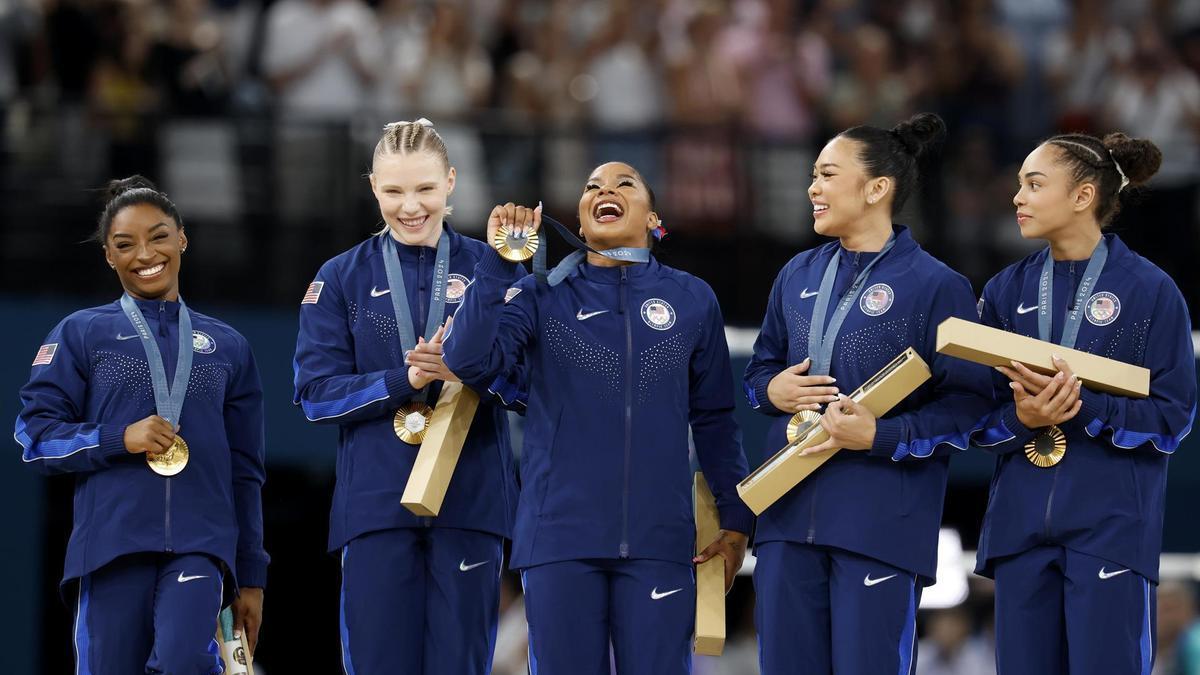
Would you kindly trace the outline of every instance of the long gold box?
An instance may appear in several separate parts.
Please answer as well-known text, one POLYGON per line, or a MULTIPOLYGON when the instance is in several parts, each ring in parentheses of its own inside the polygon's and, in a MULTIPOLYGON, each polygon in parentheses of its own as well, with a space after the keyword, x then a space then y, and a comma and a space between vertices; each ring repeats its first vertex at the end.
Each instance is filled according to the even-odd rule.
MULTIPOLYGON (((718 656, 722 654, 726 636, 724 559, 717 556, 697 566, 696 575, 696 606, 694 652, 701 655, 718 656)), ((700 552, 717 538, 720 529, 719 517, 714 498, 701 472, 694 474, 694 510, 696 526, 696 554, 700 552)))
POLYGON ((1011 366, 1011 361, 1017 361, 1034 371, 1046 375, 1058 373, 1052 362, 1052 356, 1057 355, 1066 361, 1070 368, 1089 388, 1125 396, 1144 397, 1149 395, 1150 370, 1144 368, 957 318, 948 318, 938 326, 936 344, 937 352, 988 366, 1011 366))
POLYGON ((402 496, 402 505, 417 516, 436 516, 441 507, 479 403, 479 396, 460 382, 446 382, 443 386, 402 496))
MULTIPOLYGON (((817 422, 802 437, 786 446, 753 472, 738 485, 738 494, 755 514, 760 514, 832 457, 838 449, 816 455, 800 456, 801 450, 818 445, 828 439, 828 433, 817 422)), ((882 416, 931 377, 929 367, 911 346, 848 396, 866 408, 876 417, 882 416)))

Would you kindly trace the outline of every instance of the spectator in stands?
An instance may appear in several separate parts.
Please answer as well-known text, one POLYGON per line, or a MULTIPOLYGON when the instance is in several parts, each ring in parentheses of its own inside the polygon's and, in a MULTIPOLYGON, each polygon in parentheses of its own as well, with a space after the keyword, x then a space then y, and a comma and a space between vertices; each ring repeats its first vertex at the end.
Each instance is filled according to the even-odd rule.
POLYGON ((263 71, 277 96, 280 111, 289 116, 345 119, 368 104, 371 84, 379 77, 382 55, 382 47, 373 11, 362 0, 280 0, 271 6, 266 19, 263 71))
POLYGON ((1200 675, 1200 618, 1197 614, 1195 588, 1192 583, 1185 581, 1164 581, 1157 589, 1158 640, 1155 665, 1152 675, 1200 675))

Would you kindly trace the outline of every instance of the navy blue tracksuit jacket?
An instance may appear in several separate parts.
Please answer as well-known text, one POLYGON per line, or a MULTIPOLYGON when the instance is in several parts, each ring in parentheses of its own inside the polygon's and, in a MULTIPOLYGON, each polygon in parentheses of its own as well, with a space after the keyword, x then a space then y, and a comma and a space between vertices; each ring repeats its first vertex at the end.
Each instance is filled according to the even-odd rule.
MULTIPOLYGON (((1045 544, 1055 544, 1124 566, 1155 582, 1158 578, 1168 459, 1191 428, 1197 401, 1195 362, 1187 307, 1176 285, 1164 272, 1126 247, 1117 235, 1107 234, 1109 256, 1091 296, 1086 301, 1076 349, 1151 369, 1150 397, 1138 399, 1082 389, 1083 407, 1076 417, 1060 426, 1068 440, 1067 455, 1053 468, 1038 468, 1026 460, 1021 448, 1035 435, 1018 421, 1007 379, 996 373, 994 380, 998 405, 973 441, 998 455, 977 560, 979 573, 990 575, 993 561, 1045 544)), ((1047 249, 1011 265, 988 282, 982 295, 981 314, 984 324, 1032 337, 1038 337, 1038 287, 1047 249)), ((1052 341, 1057 342, 1087 261, 1061 261, 1054 263, 1052 341)))
POLYGON ((444 355, 448 366, 465 379, 506 370, 522 359, 529 366, 529 402, 522 459, 522 487, 514 536, 512 566, 522 568, 558 561, 597 558, 644 558, 691 564, 695 533, 692 506, 688 432, 690 427, 701 467, 715 495, 722 527, 749 534, 753 516, 736 495, 736 483, 748 473, 733 415, 733 384, 720 311, 711 289, 699 279, 651 260, 648 264, 614 267, 581 265, 555 287, 519 275, 517 266, 492 253, 476 266, 476 279, 457 315, 444 355))
MULTIPOLYGON (((967 448, 970 435, 993 405, 986 368, 935 353, 937 324, 950 316, 971 320, 977 319, 975 297, 967 280, 921 249, 904 226, 894 226, 896 243, 871 270, 837 337, 830 370, 840 391, 847 395, 911 345, 931 368, 932 378, 878 421, 874 447, 868 452, 842 451, 759 516, 757 542, 782 541, 832 546, 864 555, 919 575, 929 584, 935 576, 937 541, 951 452, 967 448)), ((776 417, 767 436, 767 456, 786 445, 786 425, 790 415, 777 410, 767 398, 767 385, 775 375, 809 356, 808 338, 815 301, 827 301, 817 293, 827 266, 840 244, 832 242, 796 255, 780 272, 771 291, 767 312, 744 378, 745 393, 754 409, 776 417)), ((842 251, 834 289, 834 307, 862 268, 879 254, 842 251)))
MULTIPOLYGON (((416 516, 401 505, 401 498, 418 449, 399 440, 393 431, 393 412, 411 399, 426 400, 428 391, 413 391, 408 380, 382 256, 382 238, 376 235, 323 264, 301 305, 295 362, 295 399, 310 422, 339 425, 336 472, 337 478, 330 521, 329 550, 336 550, 363 533, 389 529, 433 526, 477 530, 509 538, 516 501, 516 478, 505 409, 493 403, 488 391, 496 375, 487 372, 455 373, 482 397, 439 515, 433 519, 416 516)), ((436 249, 396 243, 416 334, 425 331, 436 249)), ((445 225, 450 239, 450 259, 445 316, 452 315, 462 301, 481 255, 491 255, 486 244, 460 235, 445 225)), ((440 381, 428 386, 440 392, 440 381)))
MULTIPOLYGON (((23 407, 16 421, 15 438, 23 446, 23 462, 46 473, 74 473, 76 481, 73 528, 68 545, 63 582, 81 578, 120 556, 138 552, 203 553, 223 562, 242 587, 264 587, 269 559, 262 545, 261 487, 265 479, 264 458, 265 449, 261 385, 249 344, 239 333, 220 321, 191 310, 194 357, 187 395, 178 426, 190 449, 190 462, 180 474, 167 478, 150 471, 143 455, 127 453, 123 440, 126 426, 155 413, 155 402, 145 353, 136 332, 118 302, 72 313, 51 331, 20 394, 23 407)), ((174 374, 178 347, 179 303, 137 300, 137 304, 157 342, 169 380, 174 374)))

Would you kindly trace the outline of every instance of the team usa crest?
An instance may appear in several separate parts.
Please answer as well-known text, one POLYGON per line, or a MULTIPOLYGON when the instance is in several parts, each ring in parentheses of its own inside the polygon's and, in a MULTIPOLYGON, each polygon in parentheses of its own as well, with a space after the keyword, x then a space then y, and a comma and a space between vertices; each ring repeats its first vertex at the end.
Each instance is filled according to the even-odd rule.
POLYGON ((645 301, 641 307, 641 316, 647 325, 656 330, 668 330, 673 326, 676 320, 676 314, 674 309, 667 301, 656 298, 652 298, 645 301))
POLYGON ((206 354, 212 354, 215 350, 215 340, 207 334, 201 331, 193 330, 192 334, 193 346, 193 351, 197 353, 206 354))
POLYGON ((878 283, 867 288, 860 298, 860 309, 869 316, 879 316, 887 312, 894 303, 894 293, 891 287, 883 283, 878 283))
POLYGON ((450 274, 448 278, 446 289, 446 302, 452 304, 457 304, 461 302, 471 281, 461 274, 450 274))
POLYGON ((1115 294, 1108 292, 1100 292, 1091 296, 1087 302, 1085 312, 1088 321, 1097 326, 1105 326, 1110 324, 1119 317, 1121 307, 1119 298, 1115 294))

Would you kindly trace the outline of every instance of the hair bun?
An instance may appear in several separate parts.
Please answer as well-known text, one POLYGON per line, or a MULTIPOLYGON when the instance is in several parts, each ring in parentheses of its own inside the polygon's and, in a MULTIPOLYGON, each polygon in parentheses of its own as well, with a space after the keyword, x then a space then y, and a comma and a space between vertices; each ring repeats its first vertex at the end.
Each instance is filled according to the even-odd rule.
POLYGON ((1123 133, 1115 132, 1104 137, 1102 142, 1132 185, 1141 185, 1155 175, 1161 166, 1162 158, 1161 150, 1152 142, 1148 140, 1131 138, 1123 133))
POLYGON ((156 186, 148 179, 140 175, 135 175, 122 179, 116 179, 109 182, 107 186, 107 198, 110 201, 127 192, 139 189, 146 189, 157 192, 156 186))
POLYGON ((898 124, 890 130, 907 152, 915 157, 919 158, 924 156, 940 147, 946 136, 946 126, 944 122, 938 115, 931 113, 918 113, 907 120, 898 124))

